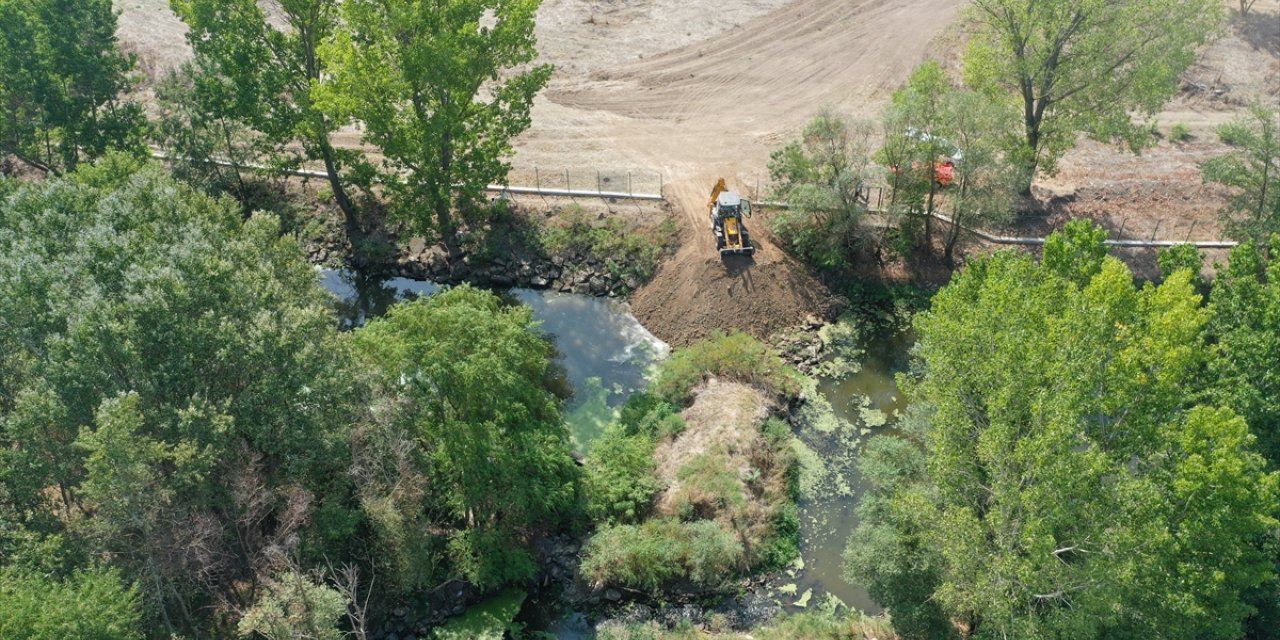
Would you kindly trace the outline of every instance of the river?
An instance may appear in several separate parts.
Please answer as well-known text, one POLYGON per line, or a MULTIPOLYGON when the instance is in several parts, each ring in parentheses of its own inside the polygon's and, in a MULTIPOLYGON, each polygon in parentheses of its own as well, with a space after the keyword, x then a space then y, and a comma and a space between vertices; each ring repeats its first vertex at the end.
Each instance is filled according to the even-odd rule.
MULTIPOLYGON (((854 508, 863 491, 856 466, 857 456, 870 437, 890 429, 906 406, 893 377, 906 368, 914 336, 908 332, 871 336, 858 371, 841 379, 819 379, 815 391, 830 404, 839 425, 828 430, 802 430, 797 434, 803 450, 811 452, 809 465, 822 468, 810 491, 804 491, 799 506, 801 559, 772 585, 776 599, 788 610, 797 611, 820 603, 829 596, 872 615, 882 610, 861 587, 849 584, 842 576, 842 552, 858 521, 854 508)), ((622 303, 609 299, 539 290, 513 289, 500 293, 509 300, 531 306, 540 329, 557 347, 556 365, 562 369, 566 386, 565 413, 576 451, 585 453, 630 394, 645 389, 652 367, 668 355, 668 347, 646 330, 622 303)), ((335 305, 342 328, 352 328, 382 314, 395 302, 436 293, 441 287, 433 283, 402 278, 364 277, 352 271, 322 271, 323 286, 338 297, 335 305)), ((555 635, 565 638, 583 638, 584 621, 576 619, 555 635)))

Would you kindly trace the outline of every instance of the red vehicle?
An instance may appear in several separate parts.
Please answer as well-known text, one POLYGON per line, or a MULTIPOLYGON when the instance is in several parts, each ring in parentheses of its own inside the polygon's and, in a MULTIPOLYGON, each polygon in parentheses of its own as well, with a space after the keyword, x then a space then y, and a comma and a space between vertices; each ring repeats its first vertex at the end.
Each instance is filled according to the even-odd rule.
MULTIPOLYGON (((932 177, 935 184, 941 188, 949 187, 955 181, 955 167, 962 157, 962 151, 946 140, 927 133, 909 129, 905 135, 912 139, 929 144, 936 148, 940 147, 949 151, 949 155, 942 155, 940 159, 932 163, 932 177)), ((912 170, 917 171, 923 169, 923 163, 918 161, 912 161, 912 170)), ((895 174, 901 174, 898 165, 891 165, 890 169, 895 174)))
MULTIPOLYGON (((951 158, 933 163, 933 179, 935 184, 941 188, 949 187, 954 181, 955 175, 955 160, 951 158)), ((916 161, 912 161, 912 170, 919 170, 923 168, 923 163, 916 161)), ((890 169, 895 174, 902 173, 897 165, 891 165, 890 169)))

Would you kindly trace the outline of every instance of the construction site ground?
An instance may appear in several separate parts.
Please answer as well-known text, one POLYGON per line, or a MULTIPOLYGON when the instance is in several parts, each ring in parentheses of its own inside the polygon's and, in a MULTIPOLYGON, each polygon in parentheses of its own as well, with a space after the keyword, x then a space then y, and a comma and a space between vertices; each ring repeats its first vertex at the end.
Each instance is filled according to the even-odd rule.
MULTIPOLYGON (((707 194, 719 175, 749 194, 767 171, 768 155, 794 136, 819 109, 827 108, 858 118, 874 118, 911 69, 931 55, 954 65, 964 37, 956 22, 965 3, 947 0, 543 0, 537 30, 542 58, 558 67, 552 82, 534 106, 533 127, 517 140, 516 175, 554 168, 659 173, 680 222, 682 245, 632 301, 635 314, 656 336, 681 345, 718 330, 742 329, 761 336, 834 308, 834 297, 807 270, 775 245, 762 219, 749 226, 759 248, 753 259, 721 260, 714 248, 705 209, 707 194)), ((1212 239, 1220 235, 1216 217, 1226 193, 1202 183, 1197 163, 1224 150, 1212 130, 1241 113, 1252 100, 1280 101, 1280 0, 1258 0, 1248 18, 1234 18, 1224 37, 1204 50, 1199 63, 1184 76, 1183 92, 1158 118, 1163 132, 1176 123, 1188 124, 1194 137, 1187 143, 1162 142, 1140 156, 1097 142, 1084 142, 1063 160, 1060 173, 1037 181, 1038 202, 1009 228, 1021 235, 1045 233, 1072 217, 1091 216, 1127 238, 1212 239)), ((143 70, 154 79, 188 56, 181 23, 169 12, 167 0, 118 0, 123 45, 139 54, 143 70)), ((349 131, 340 142, 358 146, 358 133, 349 131)), ((886 277, 913 273, 890 267, 886 277)))

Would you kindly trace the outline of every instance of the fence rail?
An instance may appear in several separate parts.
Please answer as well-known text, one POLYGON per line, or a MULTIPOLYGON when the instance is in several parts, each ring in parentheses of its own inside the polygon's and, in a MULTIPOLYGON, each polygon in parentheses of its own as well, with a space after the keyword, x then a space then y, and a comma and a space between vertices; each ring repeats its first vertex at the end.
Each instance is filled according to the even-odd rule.
MULTIPOLYGON (((1107 246, 1126 248, 1164 248, 1181 245, 1190 245, 1200 249, 1229 249, 1238 246, 1239 242, 1220 240, 1155 240, 1154 235, 1150 240, 1134 239, 1109 239, 1103 242, 1107 246)), ((1029 246, 1039 246, 1045 244, 1046 238, 1040 237, 1004 236, 960 224, 963 231, 995 244, 1029 246)), ((885 213, 885 187, 865 187, 859 190, 857 200, 867 206, 868 211, 875 213, 885 213)), ((786 209, 790 208, 789 203, 774 201, 759 201, 760 206, 786 209)), ((953 219, 936 212, 930 212, 930 216, 949 225, 957 225, 953 219)))
MULTIPOLYGON (((584 170, 561 169, 551 170, 535 168, 512 170, 510 183, 524 180, 526 184, 488 185, 487 190, 498 194, 535 195, 558 197, 583 197, 663 201, 664 179, 662 173, 621 169, 605 170, 598 169, 584 170)), ((1189 245, 1202 249, 1229 249, 1238 246, 1239 242, 1220 240, 1157 240, 1153 238, 1148 240, 1134 239, 1107 239, 1104 245, 1125 248, 1164 248, 1181 245, 1189 245)), ((995 244, 1029 246, 1039 246, 1045 243, 1046 237, 1004 236, 960 224, 963 231, 995 244)), ((237 164, 215 159, 208 162, 220 166, 312 178, 328 178, 325 172, 305 169, 283 170, 255 164, 237 164)), ((884 213, 885 187, 865 187, 859 191, 858 198, 871 212, 884 213)), ((790 203, 760 199, 767 186, 756 178, 752 187, 758 206, 789 209, 790 203)), ((957 225, 953 219, 936 212, 930 212, 930 216, 949 225, 957 225)), ((173 158, 160 152, 152 152, 154 158, 170 162, 173 158)))
MULTIPOLYGON (((487 191, 523 195, 540 195, 557 197, 593 197, 660 201, 665 199, 662 193, 664 183, 662 173, 622 169, 605 170, 601 169, 581 170, 566 169, 544 170, 536 167, 528 170, 513 170, 507 184, 487 184, 487 191)), ((327 179, 327 172, 311 169, 282 169, 254 163, 235 163, 220 159, 208 159, 207 164, 235 169, 308 178, 327 179)), ((153 152, 151 157, 163 161, 170 162, 177 159, 163 152, 153 152)))

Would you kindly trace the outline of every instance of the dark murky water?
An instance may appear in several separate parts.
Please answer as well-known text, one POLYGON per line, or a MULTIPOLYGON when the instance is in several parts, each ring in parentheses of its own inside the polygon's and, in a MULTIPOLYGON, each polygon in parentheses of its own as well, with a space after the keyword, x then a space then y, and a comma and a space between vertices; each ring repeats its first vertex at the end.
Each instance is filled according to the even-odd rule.
POLYGON ((859 372, 839 380, 819 379, 818 390, 831 404, 836 416, 851 425, 851 431, 808 440, 811 448, 823 462, 830 465, 829 473, 837 475, 838 491, 825 491, 802 497, 800 504, 800 543, 803 565, 792 572, 795 595, 780 599, 793 610, 800 609, 793 604, 808 591, 812 594, 808 606, 819 603, 829 594, 849 606, 870 614, 880 613, 883 609, 870 598, 865 589, 844 580, 842 554, 857 524, 856 505, 864 491, 857 465, 857 456, 871 437, 890 430, 906 407, 905 399, 896 386, 895 375, 908 369, 910 349, 916 340, 910 331, 871 337, 859 372))

